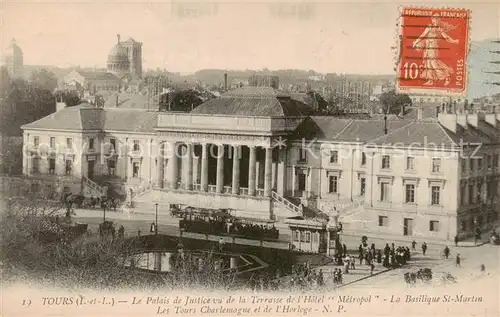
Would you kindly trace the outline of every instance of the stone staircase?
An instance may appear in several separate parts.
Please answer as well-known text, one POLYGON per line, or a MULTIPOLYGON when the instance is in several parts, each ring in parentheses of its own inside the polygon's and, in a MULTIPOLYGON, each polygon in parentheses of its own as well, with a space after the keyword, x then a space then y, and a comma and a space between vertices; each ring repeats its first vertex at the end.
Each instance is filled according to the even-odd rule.
POLYGON ((82 195, 86 197, 100 197, 107 196, 107 187, 105 186, 101 186, 96 183, 88 178, 84 176, 82 176, 82 195))
POLYGON ((153 183, 148 181, 145 181, 137 185, 133 185, 127 188, 127 205, 130 207, 134 207, 138 204, 135 201, 135 199, 149 192, 153 189, 153 183))
POLYGON ((303 206, 300 202, 300 200, 299 199, 298 203, 287 197, 288 198, 286 198, 280 195, 277 192, 273 191, 272 192, 271 196, 273 201, 284 207, 288 210, 293 212, 296 216, 303 216, 303 206))

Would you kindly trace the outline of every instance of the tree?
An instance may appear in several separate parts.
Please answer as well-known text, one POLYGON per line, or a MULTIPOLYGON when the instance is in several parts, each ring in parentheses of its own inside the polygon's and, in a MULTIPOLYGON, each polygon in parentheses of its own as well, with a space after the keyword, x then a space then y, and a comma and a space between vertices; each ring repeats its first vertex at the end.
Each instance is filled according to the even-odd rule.
POLYGON ((201 104, 203 100, 199 92, 192 89, 188 89, 186 90, 175 91, 162 95, 160 102, 160 111, 178 111, 189 112, 201 104))
POLYGON ((77 92, 75 91, 59 91, 55 93, 54 92, 55 99, 59 101, 61 100, 66 103, 66 106, 69 107, 75 106, 80 104, 81 102, 80 98, 77 92))
POLYGON ((412 102, 410 97, 406 94, 399 94, 394 91, 396 90, 391 90, 380 94, 382 95, 378 98, 384 107, 384 112, 390 114, 400 114, 402 106, 411 106, 412 102))
POLYGON ((58 81, 54 73, 45 69, 39 69, 41 70, 36 70, 32 72, 30 78, 30 82, 34 87, 42 89, 46 89, 50 91, 51 92, 55 90, 58 86, 58 81))
POLYGON ((318 92, 314 91, 308 91, 307 94, 309 97, 313 99, 314 105, 317 113, 323 113, 328 110, 329 105, 328 103, 318 92))

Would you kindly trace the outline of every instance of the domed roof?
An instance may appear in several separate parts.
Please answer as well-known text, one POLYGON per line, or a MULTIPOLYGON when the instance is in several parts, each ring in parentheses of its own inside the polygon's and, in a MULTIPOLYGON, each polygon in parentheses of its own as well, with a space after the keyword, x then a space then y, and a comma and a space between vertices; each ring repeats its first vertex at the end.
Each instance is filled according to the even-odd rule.
POLYGON ((5 57, 22 56, 23 54, 22 50, 21 49, 16 43, 15 39, 12 39, 11 43, 10 44, 5 50, 3 53, 4 58, 5 57))
POLYGON ((119 63, 128 64, 129 62, 127 51, 127 50, 120 42, 120 37, 118 34, 118 42, 110 51, 108 55, 108 59, 107 62, 110 63, 119 63))

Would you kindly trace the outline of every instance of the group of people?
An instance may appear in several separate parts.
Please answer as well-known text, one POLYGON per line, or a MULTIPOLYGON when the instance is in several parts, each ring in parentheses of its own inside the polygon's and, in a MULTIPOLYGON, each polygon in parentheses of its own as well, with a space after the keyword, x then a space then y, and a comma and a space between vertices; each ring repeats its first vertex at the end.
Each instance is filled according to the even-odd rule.
POLYGON ((229 227, 229 234, 235 234, 242 235, 245 237, 256 239, 254 238, 262 238, 277 239, 279 236, 279 230, 272 226, 272 228, 267 228, 262 225, 251 224, 232 223, 229 227))
POLYGON ((316 286, 323 286, 325 283, 324 274, 322 269, 316 270, 311 267, 309 262, 304 263, 306 264, 301 264, 293 265, 291 271, 291 275, 290 286, 293 287, 310 288, 316 286))
POLYGON ((405 247, 401 246, 395 247, 393 242, 390 247, 387 243, 385 247, 384 246, 383 266, 387 268, 396 268, 407 264, 411 257, 411 253, 409 247, 405 246, 405 247))

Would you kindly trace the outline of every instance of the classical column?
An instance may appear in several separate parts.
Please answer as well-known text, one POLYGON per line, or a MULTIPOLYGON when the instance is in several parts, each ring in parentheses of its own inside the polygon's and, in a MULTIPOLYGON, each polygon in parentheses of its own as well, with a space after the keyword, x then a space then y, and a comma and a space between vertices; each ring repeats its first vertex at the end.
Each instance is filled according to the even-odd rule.
POLYGON ((284 196, 285 196, 286 192, 286 176, 287 170, 285 164, 285 153, 283 152, 284 153, 280 153, 279 164, 278 162, 277 173, 277 191, 279 195, 284 196))
POLYGON ((218 147, 217 158, 217 168, 216 187, 216 191, 217 193, 221 193, 223 192, 224 180, 224 145, 219 143, 218 147))
POLYGON ((235 195, 239 194, 240 180, 240 146, 238 145, 234 145, 233 148, 233 160, 232 181, 232 194, 235 195))
POLYGON ((170 149, 170 153, 168 165, 169 173, 168 177, 168 181, 170 189, 177 189, 178 175, 178 151, 177 144, 175 143, 169 143, 170 149))
POLYGON ((202 146, 201 168, 201 191, 208 191, 208 144, 204 143, 200 146, 202 146))
POLYGON ((190 190, 192 190, 193 186, 193 144, 187 142, 186 147, 186 156, 187 156, 185 161, 187 166, 186 165, 185 171, 186 175, 185 178, 186 180, 185 189, 190 190))
POLYGON ((268 197, 271 196, 272 180, 272 148, 266 148, 265 151, 265 162, 264 183, 264 196, 268 197))
POLYGON ((162 141, 159 148, 159 152, 157 158, 156 166, 157 170, 157 185, 160 189, 164 187, 164 144, 162 141))
POLYGON ((255 177, 256 167, 255 168, 256 162, 256 149, 254 146, 250 146, 249 149, 249 165, 248 172, 249 170, 248 183, 248 193, 251 197, 255 195, 255 181, 256 181, 255 177))

